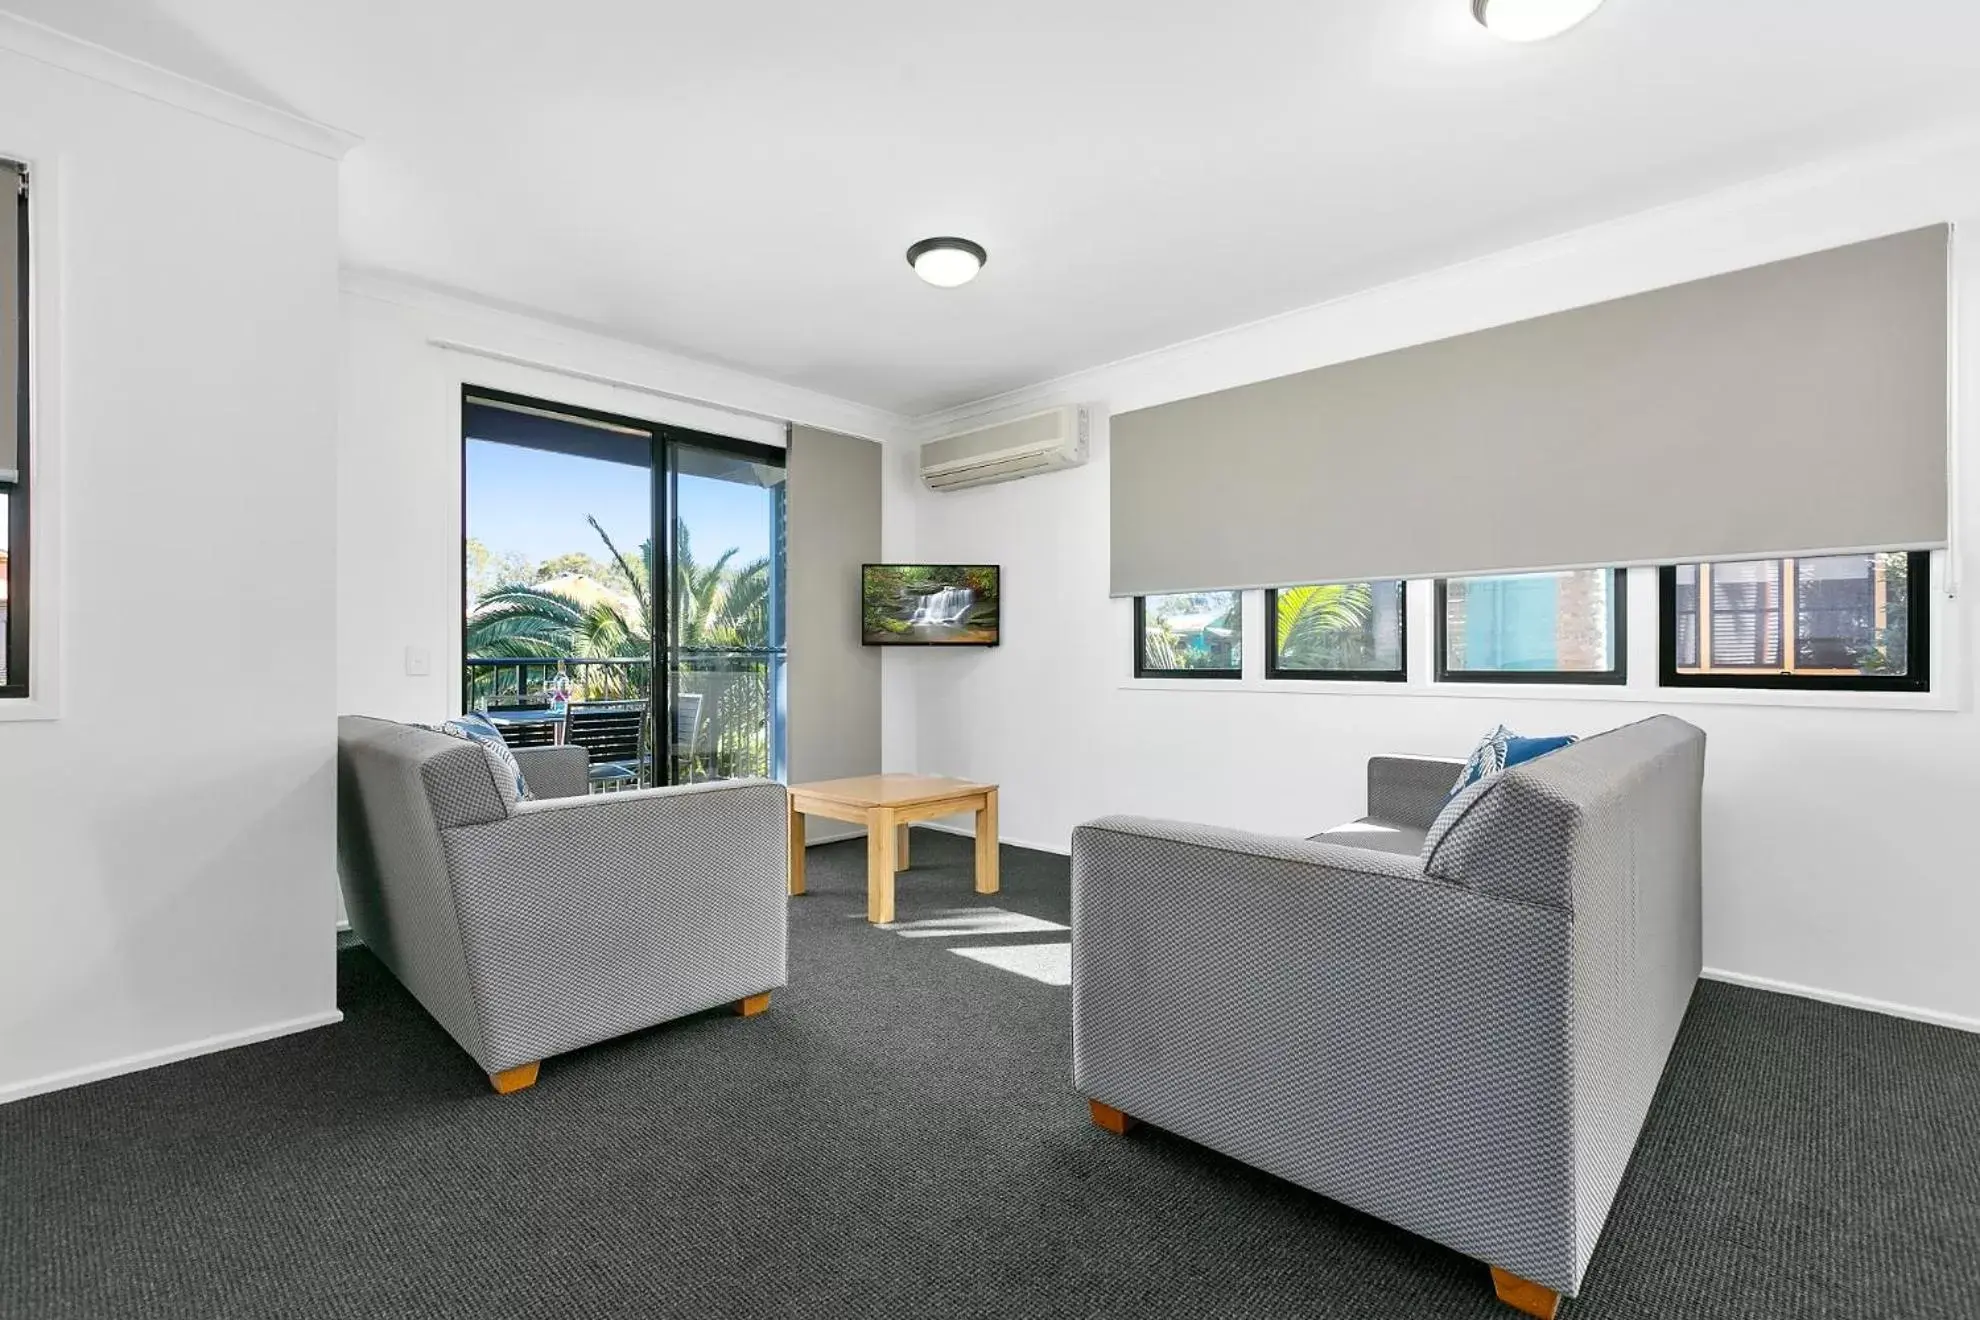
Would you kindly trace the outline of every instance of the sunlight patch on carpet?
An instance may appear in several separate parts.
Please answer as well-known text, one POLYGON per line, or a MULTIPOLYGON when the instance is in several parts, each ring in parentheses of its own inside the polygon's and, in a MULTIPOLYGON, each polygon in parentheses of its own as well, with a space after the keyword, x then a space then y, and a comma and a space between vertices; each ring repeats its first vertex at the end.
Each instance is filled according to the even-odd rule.
POLYGON ((1056 932, 1068 929, 1065 925, 993 907, 978 907, 943 910, 915 920, 884 924, 877 927, 910 938, 955 938, 977 936, 1056 932))
POLYGON ((1049 985, 1069 986, 1071 981, 1070 943, 953 948, 951 952, 1049 985))

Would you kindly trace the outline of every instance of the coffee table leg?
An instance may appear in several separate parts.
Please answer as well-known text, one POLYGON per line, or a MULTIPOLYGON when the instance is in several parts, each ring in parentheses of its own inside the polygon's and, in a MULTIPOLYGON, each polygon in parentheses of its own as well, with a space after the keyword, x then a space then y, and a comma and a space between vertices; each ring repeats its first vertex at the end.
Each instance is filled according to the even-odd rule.
POLYGON ((795 896, 806 893, 805 862, 805 817, 793 801, 788 810, 788 893, 795 896))
POLYGON ((975 833, 975 891, 984 894, 997 893, 1000 885, 998 839, 998 792, 993 788, 984 793, 983 804, 976 812, 975 833))
POLYGON ((892 923, 895 916, 895 854, 897 839, 894 811, 886 808, 874 808, 868 814, 868 921, 875 924, 892 923))
POLYGON ((896 862, 896 871, 902 871, 910 869, 910 860, 909 825, 903 824, 897 827, 896 862))

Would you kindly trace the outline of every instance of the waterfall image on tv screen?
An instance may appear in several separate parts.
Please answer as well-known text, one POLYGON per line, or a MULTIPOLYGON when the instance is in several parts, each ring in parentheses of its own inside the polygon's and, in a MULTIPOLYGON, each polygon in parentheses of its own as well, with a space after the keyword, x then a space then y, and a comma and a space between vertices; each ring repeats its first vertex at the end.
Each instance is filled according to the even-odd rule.
POLYGON ((863 641, 868 645, 996 645, 999 641, 999 568, 994 565, 869 565, 864 566, 862 588, 863 641))

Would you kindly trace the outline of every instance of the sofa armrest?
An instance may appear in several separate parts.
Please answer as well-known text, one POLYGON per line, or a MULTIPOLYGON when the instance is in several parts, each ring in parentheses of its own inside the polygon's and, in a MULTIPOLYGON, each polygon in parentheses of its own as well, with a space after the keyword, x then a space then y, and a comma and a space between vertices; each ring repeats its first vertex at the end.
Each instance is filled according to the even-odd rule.
POLYGON ((589 793, 589 756, 581 746, 550 746, 513 749, 513 753, 533 799, 545 799, 581 796, 589 793))
POLYGON ((1211 878, 1205 868, 1242 871, 1252 863, 1283 863, 1310 869, 1312 881, 1379 876, 1403 882, 1429 883, 1418 858, 1330 842, 1267 834, 1223 827, 1132 816, 1109 816, 1084 823, 1074 829, 1075 885, 1083 852, 1089 857, 1103 835, 1109 839, 1123 864, 1179 870, 1194 880, 1211 878))
POLYGON ((1424 830, 1430 830, 1449 795, 1464 762, 1458 759, 1398 756, 1380 756, 1369 758, 1367 773, 1367 814, 1370 818, 1424 830))
POLYGON ((475 995, 482 1007, 488 1070, 499 1070, 786 984, 787 797, 783 786, 759 779, 523 802, 505 820, 443 833, 475 995))

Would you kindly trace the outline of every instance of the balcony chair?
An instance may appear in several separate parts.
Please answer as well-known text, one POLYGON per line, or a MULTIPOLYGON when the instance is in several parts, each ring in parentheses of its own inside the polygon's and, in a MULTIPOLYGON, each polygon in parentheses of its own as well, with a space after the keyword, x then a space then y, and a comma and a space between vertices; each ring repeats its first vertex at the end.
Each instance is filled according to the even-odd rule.
POLYGON ((561 720, 542 708, 529 707, 491 708, 487 712, 506 743, 513 749, 552 746, 557 743, 561 720), (506 716, 530 715, 538 717, 527 719, 502 719, 506 716))
POLYGON ((645 704, 612 703, 571 703, 565 713, 565 745, 582 748, 588 756, 588 783, 594 791, 639 788, 646 782, 646 744, 645 733, 647 710, 645 704))
POLYGON ((704 706, 704 696, 699 693, 678 693, 675 698, 673 753, 676 782, 687 782, 692 778, 694 762, 701 753, 702 713, 704 706))

